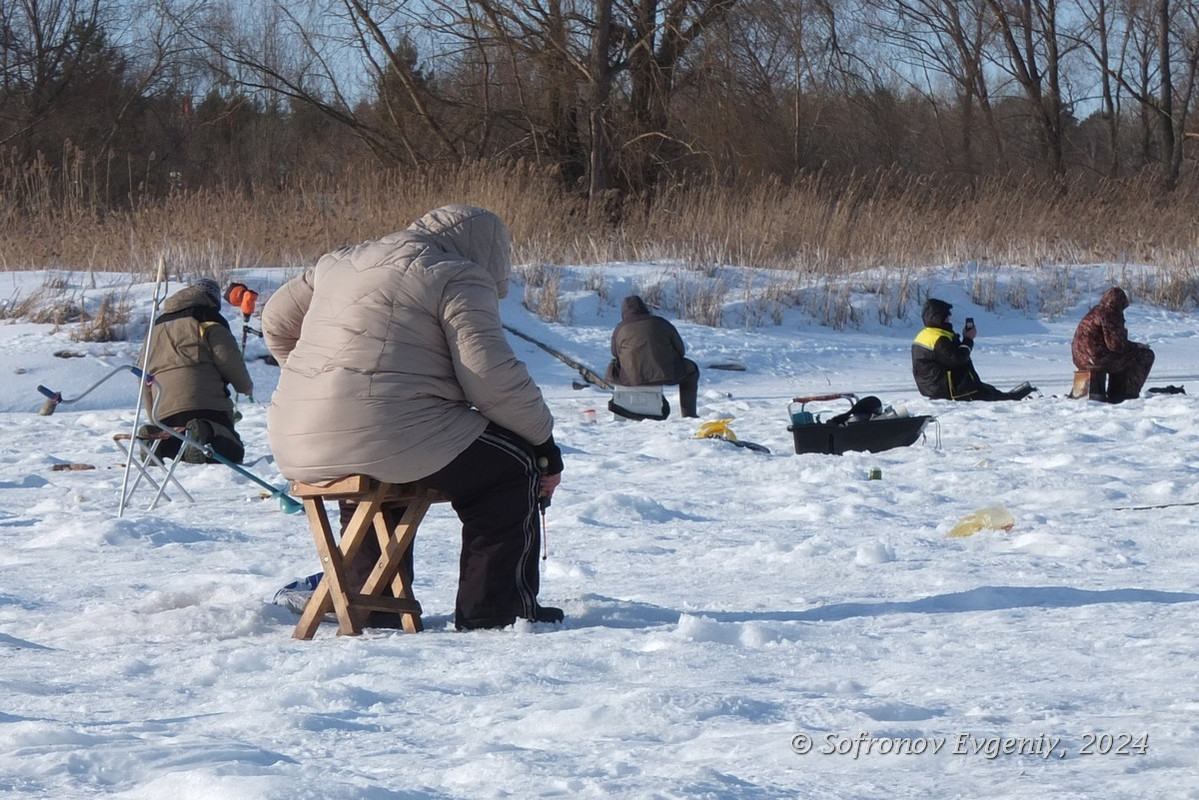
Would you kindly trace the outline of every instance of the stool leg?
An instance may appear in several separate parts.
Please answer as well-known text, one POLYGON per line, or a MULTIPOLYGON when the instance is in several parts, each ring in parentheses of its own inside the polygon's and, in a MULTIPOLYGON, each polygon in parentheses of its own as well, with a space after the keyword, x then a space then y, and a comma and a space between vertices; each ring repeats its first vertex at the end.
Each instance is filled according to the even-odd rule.
POLYGON ((339 545, 335 539, 324 504, 325 497, 316 493, 302 495, 309 524, 324 572, 324 576, 303 610, 292 636, 310 640, 326 614, 332 609, 338 619, 338 635, 352 635, 360 633, 368 613, 374 610, 399 614, 404 630, 412 633, 422 631, 421 608, 412 591, 413 570, 411 556, 416 530, 437 495, 429 490, 414 491, 388 484, 376 484, 372 490, 331 494, 344 500, 347 508, 353 503, 353 514, 343 513, 344 526, 339 545), (381 553, 363 582, 354 566, 365 545, 375 543, 367 538, 373 529, 381 553), (398 521, 391 523, 396 514, 386 512, 400 509, 404 510, 398 521))
MULTIPOLYGON (((410 500, 394 531, 388 530, 386 516, 381 511, 376 518, 376 530, 380 537, 382 555, 363 587, 363 594, 370 595, 377 594, 382 586, 390 583, 391 593, 394 598, 416 601, 411 587, 412 577, 410 569, 404 568, 405 557, 411 552, 417 528, 431 505, 430 496, 426 493, 410 500)), ((401 611, 401 621, 406 632, 413 633, 423 631, 423 624, 418 614, 401 611)))
POLYGON ((294 638, 311 639, 324 614, 333 609, 339 622, 338 635, 355 635, 361 633, 361 626, 351 608, 345 563, 352 563, 359 550, 367 528, 379 506, 377 496, 358 504, 353 517, 343 534, 340 546, 335 542, 323 502, 319 499, 305 499, 304 504, 320 560, 324 570, 324 576, 307 605, 293 634, 294 638))
POLYGON ((324 574, 313 595, 308 599, 292 637, 306 640, 312 638, 323 617, 332 607, 329 586, 329 565, 336 556, 332 555, 336 547, 329 527, 328 516, 322 501, 318 499, 304 499, 305 509, 324 574))
POLYGON ((1090 373, 1082 371, 1076 371, 1074 374, 1074 380, 1071 395, 1072 398, 1088 398, 1090 394, 1090 373))

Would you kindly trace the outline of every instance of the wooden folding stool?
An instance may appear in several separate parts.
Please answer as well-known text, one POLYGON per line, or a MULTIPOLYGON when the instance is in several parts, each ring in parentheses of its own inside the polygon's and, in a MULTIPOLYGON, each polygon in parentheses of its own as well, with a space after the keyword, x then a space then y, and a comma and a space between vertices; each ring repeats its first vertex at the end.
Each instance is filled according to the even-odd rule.
POLYGON ((1094 368, 1090 368, 1082 370, 1075 370, 1073 384, 1070 398, 1086 398, 1096 400, 1105 400, 1107 396, 1107 373, 1094 368))
POLYGON ((312 639, 326 612, 332 610, 338 619, 338 635, 359 635, 370 611, 399 613, 404 631, 414 633, 422 630, 421 608, 412 591, 411 552, 417 529, 432 503, 449 501, 442 494, 416 484, 387 484, 360 474, 318 484, 291 482, 290 494, 302 500, 324 574, 312 596, 306 604, 293 634, 297 639, 312 639), (382 553, 361 587, 351 586, 347 566, 354 563, 368 534, 373 530, 382 553), (324 501, 348 501, 357 505, 339 543, 335 540, 324 501), (383 509, 399 506, 406 510, 393 529, 383 509))
POLYGON ((120 511, 124 510, 143 480, 147 481, 156 491, 147 509, 154 510, 159 501, 165 498, 168 502, 172 499, 166 491, 168 485, 173 484, 188 502, 195 502, 193 498, 173 474, 182 456, 183 446, 173 458, 164 461, 156 452, 161 443, 170 437, 169 433, 161 430, 153 434, 132 436, 127 433, 113 434, 113 440, 124 452, 126 457, 137 472, 136 478, 124 491, 120 503, 120 511), (155 479, 150 473, 150 467, 157 467, 165 471, 161 481, 155 479))

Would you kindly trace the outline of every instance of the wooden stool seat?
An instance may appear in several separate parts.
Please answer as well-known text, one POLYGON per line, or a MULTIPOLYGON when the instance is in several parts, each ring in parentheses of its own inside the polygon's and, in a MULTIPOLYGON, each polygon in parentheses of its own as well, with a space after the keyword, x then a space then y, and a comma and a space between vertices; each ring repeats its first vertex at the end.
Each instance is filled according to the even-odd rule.
POLYGON ((1106 400, 1107 373, 1096 369, 1075 370, 1073 386, 1070 397, 1075 398, 1085 398, 1097 400, 1106 400))
POLYGON ((294 638, 311 639, 326 613, 332 610, 338 619, 338 635, 358 635, 370 611, 398 613, 405 631, 412 633, 422 631, 421 608, 413 593, 410 554, 418 527, 433 502, 449 502, 444 495, 418 484, 388 484, 360 474, 321 483, 290 482, 290 495, 302 500, 324 572, 322 579, 304 609, 293 633, 294 638), (379 545, 380 557, 361 585, 353 587, 347 568, 355 562, 368 533, 373 530, 379 545), (356 508, 338 543, 335 539, 324 503, 329 500, 354 502, 356 508), (403 515, 393 529, 383 509, 404 506, 403 515))

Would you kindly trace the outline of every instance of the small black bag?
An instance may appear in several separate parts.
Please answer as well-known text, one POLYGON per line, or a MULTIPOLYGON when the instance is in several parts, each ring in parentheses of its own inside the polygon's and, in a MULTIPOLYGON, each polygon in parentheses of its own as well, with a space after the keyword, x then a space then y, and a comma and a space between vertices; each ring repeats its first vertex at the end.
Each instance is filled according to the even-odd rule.
POLYGON ((852 423, 867 421, 883 413, 883 406, 881 400, 875 396, 867 396, 860 399, 846 412, 831 417, 828 421, 828 425, 842 426, 852 423))

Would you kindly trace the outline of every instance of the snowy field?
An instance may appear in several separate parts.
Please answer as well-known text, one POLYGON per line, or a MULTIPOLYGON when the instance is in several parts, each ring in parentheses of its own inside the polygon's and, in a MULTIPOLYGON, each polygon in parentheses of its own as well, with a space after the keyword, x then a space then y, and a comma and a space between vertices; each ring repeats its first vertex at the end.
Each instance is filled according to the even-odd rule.
MULTIPOLYGON (((677 323, 702 371, 699 414, 771 449, 769 456, 695 436, 698 424, 674 414, 663 423, 614 421, 601 390, 571 388, 578 374, 533 345, 511 336, 554 411, 567 468, 550 512, 541 601, 565 608, 566 623, 464 633, 452 630, 458 527, 447 506, 435 506, 417 538, 417 590, 428 630, 415 636, 382 629, 347 639, 324 625, 311 642, 291 639, 295 616, 270 601, 278 587, 318 569, 308 528, 243 476, 220 465, 179 468, 195 499, 145 511, 143 494, 118 518, 123 458, 110 437, 133 426, 136 381, 126 372, 44 417, 38 383, 75 397, 137 354, 153 289, 121 277, 69 275, 68 295, 89 306, 107 291, 127 292, 137 311, 129 342, 74 343, 71 325, 0 324, 0 667, 0 797, 232 800, 522 798, 1199 798, 1199 543, 1194 522, 1199 501, 1199 317, 1146 307, 1133 290, 1128 329, 1158 353, 1148 386, 1185 385, 1189 394, 1154 394, 1116 406, 1070 399, 1072 328, 1110 282, 1105 267, 1073 267, 1074 291, 1060 317, 970 303, 970 271, 930 271, 917 286, 955 304, 954 321, 977 318, 976 363, 984 379, 1005 388, 1030 379, 1041 395, 1021 403, 955 404, 922 400, 910 379, 909 343, 920 326, 918 301, 884 325, 870 295, 852 295, 859 322, 836 332, 799 309, 748 327, 741 298, 730 299, 723 328, 677 323), (796 455, 787 425, 792 397, 849 391, 937 418, 921 442, 881 454, 796 455), (948 537, 962 516, 997 504, 1012 513, 1014 528, 948 537), (725 361, 745 365, 740 373, 706 368, 725 361)), ((504 306, 506 322, 602 372, 621 297, 667 271, 651 264, 567 269, 568 323, 543 323, 522 308, 519 282, 504 306), (608 298, 577 288, 602 273, 608 298)), ((254 359, 255 402, 241 398, 248 470, 283 487, 268 450, 264 417, 278 369, 254 359)), ((10 301, 42 288, 47 275, 0 273, 0 297, 10 301)), ((226 274, 268 295, 289 273, 258 271, 226 274)), ((264 355, 261 339, 249 337, 248 356, 264 355)), ((237 336, 242 317, 225 308, 237 336)))

